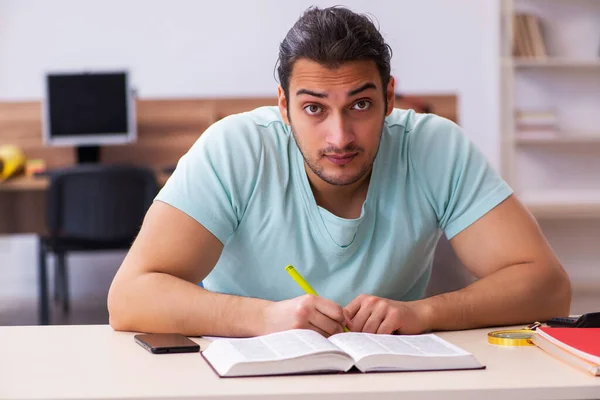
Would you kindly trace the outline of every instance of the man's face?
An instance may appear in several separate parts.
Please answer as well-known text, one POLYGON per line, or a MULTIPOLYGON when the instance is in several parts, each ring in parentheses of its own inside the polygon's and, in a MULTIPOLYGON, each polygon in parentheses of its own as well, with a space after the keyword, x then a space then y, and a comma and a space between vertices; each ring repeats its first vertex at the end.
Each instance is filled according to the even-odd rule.
POLYGON ((379 146, 384 118, 393 110, 394 92, 394 82, 392 77, 387 89, 383 90, 380 76, 375 61, 357 61, 345 63, 333 70, 316 62, 304 58, 295 62, 289 84, 289 100, 279 87, 279 107, 285 122, 290 125, 296 141, 307 165, 322 180, 332 185, 349 185, 355 183, 370 172, 379 146), (385 97, 389 98, 386 109, 385 97))

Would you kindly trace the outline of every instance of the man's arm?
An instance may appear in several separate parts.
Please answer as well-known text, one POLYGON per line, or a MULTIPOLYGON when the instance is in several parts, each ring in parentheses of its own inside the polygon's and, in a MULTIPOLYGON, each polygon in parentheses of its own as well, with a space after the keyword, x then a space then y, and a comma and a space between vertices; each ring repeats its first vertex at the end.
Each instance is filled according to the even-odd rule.
POLYGON ((140 232, 115 277, 108 294, 108 305, 111 326, 118 330, 133 330, 145 332, 176 332, 191 334, 204 331, 209 325, 214 333, 253 334, 254 321, 259 319, 258 311, 263 301, 259 300, 249 300, 245 302, 232 296, 212 296, 197 285, 209 273, 216 263, 223 249, 221 242, 204 227, 182 212, 162 202, 154 202, 147 214, 140 232), (227 322, 238 320, 242 323, 233 325, 227 322), (222 314, 222 318, 215 317, 222 314))
POLYGON ((207 229, 185 213, 165 203, 156 200, 149 209, 139 234, 114 279, 108 295, 108 305, 111 326, 117 330, 149 332, 177 332, 187 335, 252 336, 293 328, 304 328, 316 330, 326 336, 343 331, 344 317, 342 308, 329 300, 313 296, 305 296, 276 303, 264 300, 214 293, 199 287, 197 283, 204 279, 215 265, 223 249, 222 243, 207 229))
POLYGON ((518 324, 546 320, 552 317, 568 315, 570 306, 571 290, 569 278, 541 232, 535 220, 515 196, 511 196, 449 241, 460 260, 479 280, 463 289, 412 302, 399 302, 366 295, 359 296, 345 307, 352 319, 349 325, 350 330, 382 333, 418 333, 429 330, 456 330, 488 326, 518 324))
POLYGON ((439 295, 422 301, 429 316, 429 329, 450 330, 495 325, 515 324, 546 320, 553 317, 569 315, 572 288, 568 276, 544 237, 536 221, 518 199, 513 195, 493 209, 473 224, 451 239, 450 243, 458 257, 470 272, 480 279, 462 290, 439 295))

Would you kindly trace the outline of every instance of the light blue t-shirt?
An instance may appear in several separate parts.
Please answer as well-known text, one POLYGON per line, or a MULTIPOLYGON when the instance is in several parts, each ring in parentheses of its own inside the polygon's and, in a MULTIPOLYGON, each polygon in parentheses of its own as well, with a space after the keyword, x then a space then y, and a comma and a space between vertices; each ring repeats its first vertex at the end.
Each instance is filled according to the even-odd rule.
POLYGON ((180 160, 175 171, 156 198, 190 215, 216 236, 225 246, 214 270, 204 279, 204 287, 211 291, 278 301, 302 295, 302 291, 283 269, 289 264, 293 264, 319 294, 344 306, 357 296, 364 293, 396 300, 414 300, 422 297, 430 276, 435 246, 443 231, 449 240, 512 194, 512 190, 488 164, 484 157, 452 121, 430 114, 418 114, 411 110, 396 109, 385 119, 380 146, 374 164, 367 196, 358 219, 343 219, 318 206, 311 190, 301 154, 288 126, 283 122, 277 107, 262 107, 250 112, 230 116, 212 125, 180 160))

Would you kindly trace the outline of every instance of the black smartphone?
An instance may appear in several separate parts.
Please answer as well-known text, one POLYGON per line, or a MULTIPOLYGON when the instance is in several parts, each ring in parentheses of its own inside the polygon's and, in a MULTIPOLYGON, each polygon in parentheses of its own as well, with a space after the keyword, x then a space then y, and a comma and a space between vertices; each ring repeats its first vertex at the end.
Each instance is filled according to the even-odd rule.
POLYGON ((158 334, 139 334, 134 336, 135 341, 140 345, 149 351, 154 354, 180 353, 195 352, 199 352, 200 346, 184 335, 173 333, 160 333, 158 334))
POLYGON ((600 312, 590 313, 584 314, 578 317, 552 318, 546 322, 548 326, 553 327, 575 327, 600 328, 600 312))

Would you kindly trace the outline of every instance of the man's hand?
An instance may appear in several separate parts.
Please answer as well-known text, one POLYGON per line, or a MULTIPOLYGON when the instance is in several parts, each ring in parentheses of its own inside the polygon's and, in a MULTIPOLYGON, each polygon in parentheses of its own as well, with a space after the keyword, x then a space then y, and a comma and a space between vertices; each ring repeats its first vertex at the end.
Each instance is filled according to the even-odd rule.
POLYGON ((304 295, 293 299, 270 303, 265 309, 264 314, 264 320, 265 324, 264 331, 265 334, 292 329, 311 329, 327 337, 331 335, 343 332, 343 326, 348 322, 343 308, 334 302, 325 298, 311 295, 304 295))
POLYGON ((428 330, 427 316, 425 310, 420 307, 420 302, 400 302, 374 296, 362 294, 356 298, 344 308, 347 313, 350 320, 348 327, 352 332, 360 332, 384 334, 391 334, 395 332, 405 334, 418 334, 428 330))

